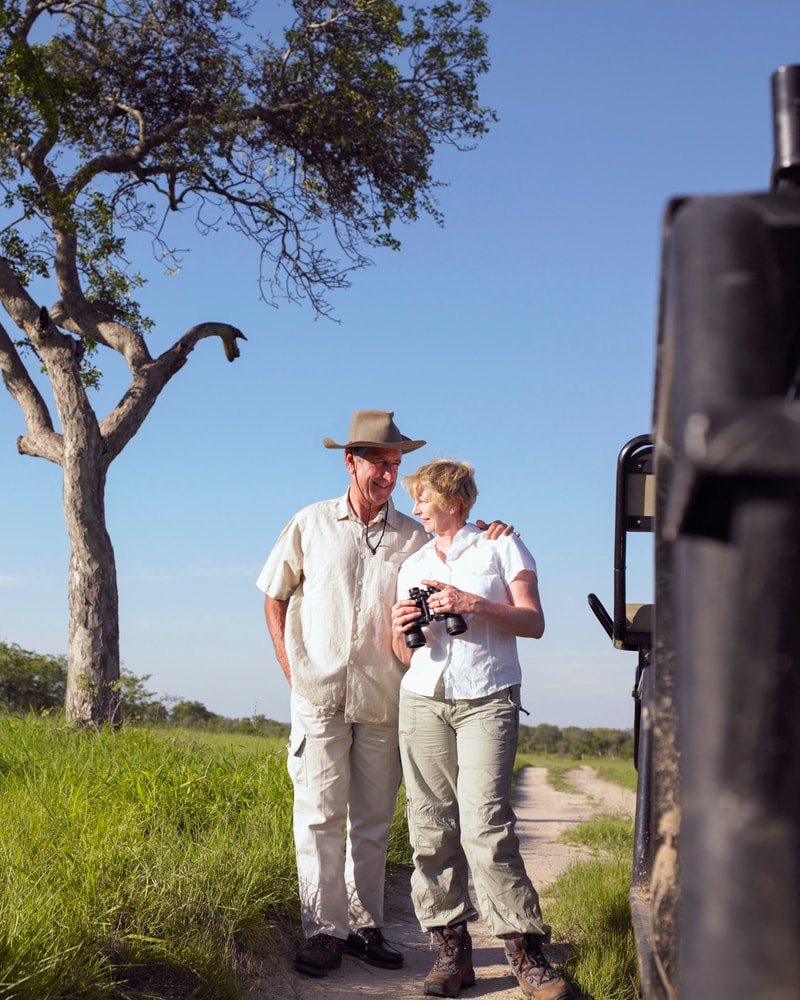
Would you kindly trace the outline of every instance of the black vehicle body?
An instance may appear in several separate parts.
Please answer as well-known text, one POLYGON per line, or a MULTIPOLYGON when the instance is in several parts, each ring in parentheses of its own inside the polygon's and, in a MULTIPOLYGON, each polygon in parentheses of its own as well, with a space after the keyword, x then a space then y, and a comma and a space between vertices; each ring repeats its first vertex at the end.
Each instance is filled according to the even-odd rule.
POLYGON ((742 996, 750 1000, 795 1000, 800 994, 800 67, 782 67, 773 76, 775 151, 770 190, 753 194, 673 199, 665 210, 652 432, 629 440, 618 457, 613 613, 592 593, 588 601, 616 647, 638 652, 634 699, 638 789, 631 901, 643 1000, 709 1000, 742 996), (637 531, 653 531, 654 605, 629 604, 625 574, 628 536, 637 531))

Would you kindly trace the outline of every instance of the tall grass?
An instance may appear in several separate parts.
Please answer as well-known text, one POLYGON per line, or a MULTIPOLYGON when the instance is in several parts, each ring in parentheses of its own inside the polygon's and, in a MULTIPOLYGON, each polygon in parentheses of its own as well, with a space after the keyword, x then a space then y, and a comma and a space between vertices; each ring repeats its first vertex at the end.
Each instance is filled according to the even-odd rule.
POLYGON ((297 916, 296 881, 291 840, 291 792, 284 761, 274 745, 254 740, 248 747, 218 746, 137 728, 95 733, 68 731, 49 720, 32 719, 0 721, 0 878, 0 997, 22 999, 109 997, 136 1000, 155 996, 233 998, 239 996, 236 948, 263 942, 272 922, 297 916))
MULTIPOLYGON (((300 926, 291 818, 292 793, 281 745, 260 737, 181 733, 170 730, 124 728, 94 733, 69 730, 54 719, 0 719, 0 999, 5 1000, 165 1000, 234 1000, 242 995, 242 958, 251 950, 263 952, 300 926)), ((627 899, 632 830, 611 819, 580 827, 572 833, 597 852, 597 860, 571 869, 548 891, 548 916, 558 938, 577 945, 567 967, 577 983, 597 1000, 632 1000, 633 962, 627 899)), ((391 835, 389 858, 391 866, 408 866, 410 849, 401 793, 391 835)), ((558 761, 547 757, 542 765, 558 770, 558 761)))
POLYGON ((585 995, 598 1000, 634 1000, 638 995, 636 957, 629 901, 633 837, 633 820, 623 816, 601 815, 567 832, 562 839, 591 848, 595 857, 572 865, 547 888, 548 904, 547 913, 557 939, 571 942, 574 947, 565 965, 566 970, 585 995))

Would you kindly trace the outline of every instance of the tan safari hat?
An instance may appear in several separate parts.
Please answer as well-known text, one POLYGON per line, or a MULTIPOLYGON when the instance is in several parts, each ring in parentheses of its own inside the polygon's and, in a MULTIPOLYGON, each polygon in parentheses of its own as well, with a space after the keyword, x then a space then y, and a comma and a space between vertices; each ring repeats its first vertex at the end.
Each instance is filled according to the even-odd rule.
POLYGON ((401 434, 393 419, 394 411, 360 410, 353 413, 347 444, 340 444, 327 437, 323 439, 323 445, 327 448, 382 448, 395 449, 405 453, 418 449, 427 443, 423 440, 412 440, 401 434))

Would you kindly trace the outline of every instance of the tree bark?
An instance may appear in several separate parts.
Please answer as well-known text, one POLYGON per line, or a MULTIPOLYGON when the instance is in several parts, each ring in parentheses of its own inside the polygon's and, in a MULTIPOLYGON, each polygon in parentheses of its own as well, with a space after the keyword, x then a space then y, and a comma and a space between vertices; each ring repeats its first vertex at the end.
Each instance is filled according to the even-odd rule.
POLYGON ((109 460, 96 415, 90 405, 80 374, 81 342, 52 331, 41 346, 63 430, 63 506, 70 547, 68 598, 69 604, 69 645, 66 711, 68 722, 90 726, 115 725, 118 719, 120 663, 119 640, 119 605, 114 550, 106 527, 105 490, 109 460))
POLYGON ((69 649, 66 706, 67 719, 73 723, 96 726, 118 723, 120 664, 118 594, 114 550, 106 527, 104 496, 106 474, 98 468, 97 456, 88 449, 72 456, 68 444, 64 472, 64 511, 70 543, 69 584, 69 649))

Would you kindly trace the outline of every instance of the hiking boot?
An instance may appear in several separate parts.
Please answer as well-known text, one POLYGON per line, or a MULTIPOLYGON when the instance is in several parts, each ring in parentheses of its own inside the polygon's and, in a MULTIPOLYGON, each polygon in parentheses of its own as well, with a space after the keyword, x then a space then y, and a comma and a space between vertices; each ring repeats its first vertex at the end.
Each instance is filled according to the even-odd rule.
POLYGON ((402 967, 404 959, 401 953, 386 942, 380 929, 372 927, 359 929, 349 934, 346 944, 347 953, 360 959, 368 964, 383 968, 391 969, 402 967))
POLYGON ((504 940, 506 957, 520 985, 527 996, 539 1000, 574 1000, 575 995, 570 984, 558 974, 543 955, 541 945, 541 936, 531 933, 504 940))
POLYGON ((345 950, 346 941, 325 933, 319 933, 312 936, 298 953, 295 959, 295 968, 299 971, 308 975, 319 977, 325 976, 328 971, 340 968, 342 956, 345 950))
POLYGON ((461 988, 475 985, 475 976, 472 963, 472 943, 465 920, 455 925, 431 929, 432 938, 438 946, 438 953, 434 965, 424 982, 423 995, 453 998, 458 997, 461 988))

